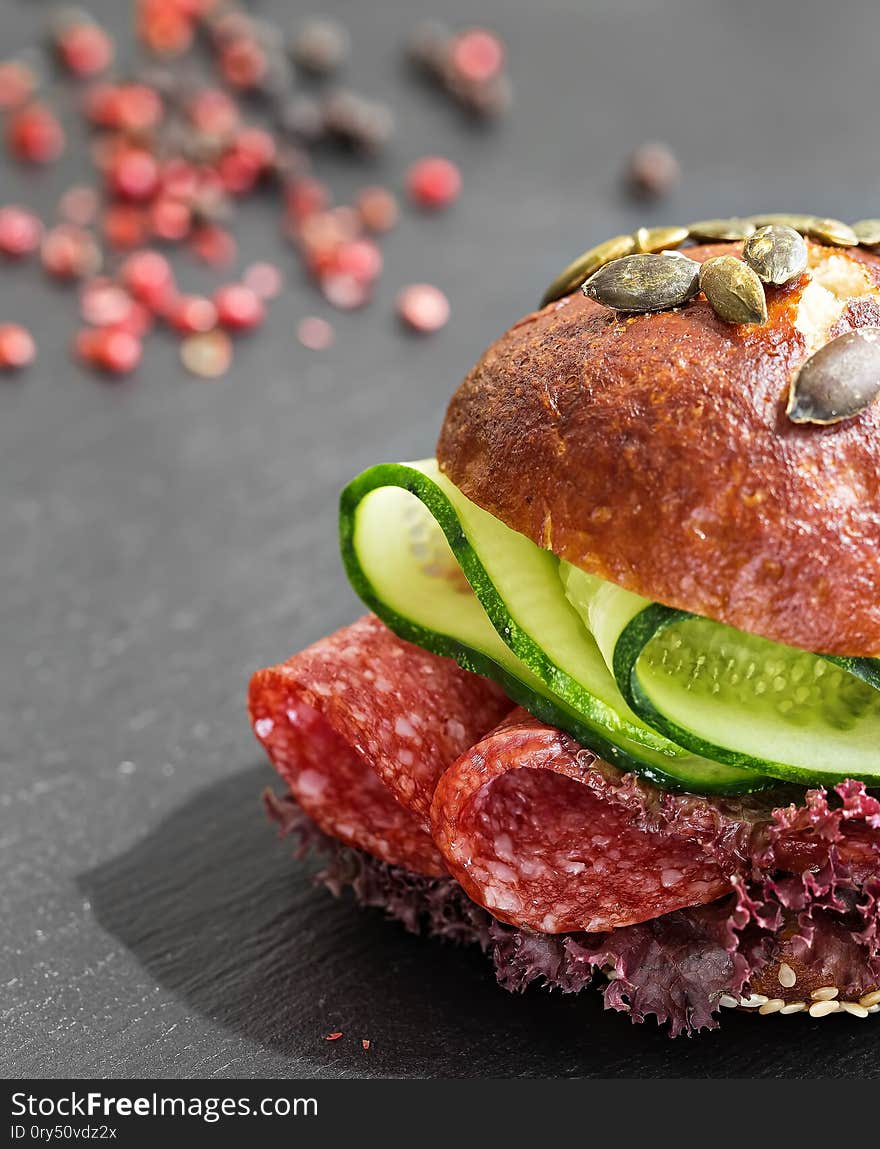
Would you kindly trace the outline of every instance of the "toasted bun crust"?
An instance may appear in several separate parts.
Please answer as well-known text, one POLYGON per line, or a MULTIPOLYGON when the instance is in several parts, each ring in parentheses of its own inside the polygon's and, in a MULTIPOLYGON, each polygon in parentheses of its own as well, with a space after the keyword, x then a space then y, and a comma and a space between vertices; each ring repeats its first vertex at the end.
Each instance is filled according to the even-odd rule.
MULTIPOLYGON (((574 564, 655 601, 697 613, 776 641, 818 652, 858 656, 880 655, 880 404, 834 427, 794 426, 785 413, 791 374, 828 339, 856 327, 880 325, 880 258, 860 249, 846 251, 810 244, 811 272, 784 288, 768 289, 769 320, 762 326, 734 326, 719 320, 703 297, 673 312, 623 318, 577 293, 524 318, 488 349, 454 395, 438 442, 441 468, 467 496, 515 529, 574 564)), ((688 249, 694 259, 741 252, 740 244, 723 244, 688 249)))

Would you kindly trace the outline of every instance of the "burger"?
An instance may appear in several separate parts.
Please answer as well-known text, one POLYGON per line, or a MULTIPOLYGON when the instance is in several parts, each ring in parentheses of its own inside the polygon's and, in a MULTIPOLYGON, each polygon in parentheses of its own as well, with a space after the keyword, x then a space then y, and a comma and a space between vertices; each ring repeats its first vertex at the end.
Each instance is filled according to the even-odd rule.
POLYGON ((433 459, 376 465, 350 482, 341 496, 340 533, 344 568, 369 614, 250 681, 252 727, 286 786, 266 804, 282 830, 324 853, 323 881, 417 930, 482 947, 507 990, 536 984, 570 994, 595 985, 610 1008, 667 1026, 673 1036, 716 1026, 726 1008, 763 1015, 866 1018, 880 1010, 880 403, 880 220, 856 224, 789 214, 646 229, 599 244, 564 270, 537 311, 520 320, 485 352, 451 399, 433 459))

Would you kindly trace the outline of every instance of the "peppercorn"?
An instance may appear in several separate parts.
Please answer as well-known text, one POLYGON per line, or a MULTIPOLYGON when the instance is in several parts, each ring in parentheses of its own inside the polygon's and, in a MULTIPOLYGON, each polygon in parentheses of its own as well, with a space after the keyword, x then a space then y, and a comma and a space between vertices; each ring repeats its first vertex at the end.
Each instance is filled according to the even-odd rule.
POLYGON ((415 284, 402 289, 397 298, 396 307, 399 318, 411 329, 420 333, 434 333, 447 323, 450 313, 449 301, 443 292, 431 284, 415 284))
POLYGON ((143 348, 141 340, 137 336, 126 330, 109 328, 84 329, 75 337, 74 350, 78 357, 89 365, 109 374, 118 375, 128 374, 136 368, 141 361, 143 348))
POLYGON ((36 356, 36 344, 30 332, 21 325, 13 323, 0 324, 0 370, 18 370, 30 364, 36 356))
POLYGON ((392 230, 397 222, 399 214, 399 207, 395 196, 388 189, 378 186, 363 188, 358 194, 356 201, 356 206, 365 228, 375 233, 383 233, 392 230))
POLYGON ((113 41, 104 29, 89 15, 80 11, 61 13, 52 24, 52 44, 58 60, 69 73, 76 77, 91 77, 105 70, 111 64, 114 54, 113 41))
POLYGON ((102 260, 101 251, 91 233, 72 224, 59 224, 45 233, 42 240, 40 254, 42 266, 49 275, 61 279, 72 279, 83 278, 96 273, 100 267, 102 260))
POLYGON ((175 293, 174 275, 170 263, 161 253, 150 250, 143 250, 132 254, 125 260, 120 269, 120 275, 123 283, 134 297, 153 311, 161 312, 175 293))
POLYGON ((0 208, 0 253, 13 257, 20 257, 35 251, 40 245, 43 229, 42 222, 34 213, 25 208, 13 205, 0 208))
POLYGON ((337 21, 326 18, 315 18, 307 21, 297 33, 292 42, 290 52, 294 63, 302 70, 314 76, 326 76, 339 69, 349 55, 350 41, 346 29, 337 21))
POLYGON ((44 103, 32 102, 12 112, 7 123, 6 139, 9 150, 15 158, 29 163, 44 164, 55 160, 64 152, 65 138, 63 128, 55 115, 44 103))
POLYGON ((407 177, 407 189, 412 200, 421 207, 432 210, 437 210, 447 207, 457 199, 461 189, 461 175, 456 165, 444 157, 433 156, 421 159, 410 167, 407 177))
POLYGON ((261 325, 265 317, 264 303, 252 289, 241 283, 230 283, 218 289, 213 300, 216 308, 218 321, 222 326, 240 332, 248 331, 261 325))
POLYGON ((626 177, 631 192, 639 198, 648 199, 657 199, 665 197, 673 190, 680 180, 680 166, 675 156, 666 144, 651 142, 641 146, 633 153, 628 162, 626 177))

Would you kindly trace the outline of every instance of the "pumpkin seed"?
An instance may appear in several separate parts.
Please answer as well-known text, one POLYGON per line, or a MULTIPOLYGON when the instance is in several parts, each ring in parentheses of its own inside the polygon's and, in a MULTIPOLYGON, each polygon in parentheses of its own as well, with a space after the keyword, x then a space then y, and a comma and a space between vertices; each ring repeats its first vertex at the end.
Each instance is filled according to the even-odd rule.
POLYGON ((794 422, 829 425, 854 416, 871 405, 880 394, 880 327, 865 327, 848 332, 829 342, 806 362, 792 380, 786 415, 794 422))
POLYGON ((767 226, 782 226, 791 228, 804 236, 826 245, 847 247, 854 246, 859 242, 852 228, 842 221, 803 214, 789 213, 773 213, 750 217, 751 221, 759 228, 767 226))
POLYGON ((729 255, 723 255, 706 261, 702 264, 700 272, 700 286, 716 314, 726 322, 736 324, 761 324, 767 321, 767 305, 763 286, 756 272, 741 260, 729 255))
POLYGON ((640 313, 672 309, 684 304, 699 292, 699 264, 679 253, 662 254, 645 253, 631 255, 613 261, 593 274, 583 285, 584 294, 601 304, 621 312, 640 313))
POLYGON ((749 221, 757 228, 762 228, 768 226, 780 226, 789 227, 805 236, 816 221, 816 217, 812 215, 793 213, 770 213, 749 217, 749 221))
POLYGON ((859 242, 858 237, 850 226, 838 220, 816 218, 804 234, 810 238, 820 243, 833 246, 848 247, 857 246, 859 242))
POLYGON ((631 234, 612 238, 588 250, 567 266, 553 282, 543 296, 540 306, 543 307, 577 290, 587 278, 603 266, 615 260, 633 253, 636 248, 636 240, 631 234))
POLYGON ((852 229, 858 240, 861 245, 870 248, 880 247, 880 219, 867 219, 858 222, 852 225, 852 229))
POLYGON ((751 220, 736 218, 704 220, 689 225, 690 238, 698 242, 733 242, 747 239, 757 228, 751 220))
POLYGON ((743 259, 757 274, 764 283, 778 286, 787 283, 801 274, 806 269, 808 255, 807 246, 804 239, 798 231, 786 225, 768 225, 760 228, 746 240, 743 246, 743 259))
POLYGON ((634 234, 636 251, 640 253, 657 253, 678 247, 689 238, 689 229, 683 227, 668 226, 648 228, 642 226, 634 234))

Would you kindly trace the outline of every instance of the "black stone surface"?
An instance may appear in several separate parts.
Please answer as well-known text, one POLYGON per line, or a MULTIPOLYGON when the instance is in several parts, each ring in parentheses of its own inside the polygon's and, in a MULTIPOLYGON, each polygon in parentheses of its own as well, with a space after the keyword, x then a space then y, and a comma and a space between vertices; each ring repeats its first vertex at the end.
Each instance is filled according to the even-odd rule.
MULTIPOLYGON (((449 391, 486 343, 533 305, 557 270, 585 246, 638 224, 787 208, 855 218, 880 214, 880 163, 875 130, 880 9, 876 4, 702 0, 382 0, 324 1, 353 31, 352 84, 395 103, 400 130, 392 156, 374 172, 340 160, 321 165, 340 193, 377 178, 398 185, 407 163, 428 150, 448 154, 462 165, 466 192, 453 212, 431 220, 407 216, 385 246, 387 270, 372 308, 337 320, 337 343, 321 356, 302 350, 291 335, 298 317, 324 311, 277 240, 277 216, 267 201, 248 204, 238 232, 249 258, 278 254, 292 281, 261 336, 242 343, 231 378, 215 384, 184 376, 171 341, 155 335, 138 376, 121 385, 98 381, 72 364, 65 351, 76 320, 71 292, 49 286, 36 268, 0 269, 0 320, 26 320, 40 340, 40 362, 24 377, 0 380, 0 557, 2 648, 0 836, 0 1071, 6 1075, 331 1076, 877 1076, 880 1021, 726 1018, 722 1032, 672 1044, 654 1028, 602 1013, 599 1001, 502 993, 479 955, 420 941, 315 889, 264 821, 258 795, 273 777, 248 731, 243 702, 248 675, 355 617, 359 610, 336 560, 335 499, 343 481, 369 462, 429 454, 449 391), (412 82, 400 64, 401 38, 421 17, 441 15, 453 23, 485 22, 507 38, 517 98, 515 113, 492 133, 469 130, 452 107, 412 82), (650 137, 668 140, 681 159, 685 181, 669 202, 649 209, 633 206, 618 191, 622 162, 632 148, 650 137), (394 325, 391 302, 400 284, 434 281, 451 295, 454 320, 433 340, 406 338, 394 325), (329 1046, 322 1036, 338 1028, 346 1036, 329 1046)), ((74 154, 39 176, 0 165, 0 201, 30 201, 46 212, 84 167, 74 154)), ((2 0, 0 39, 4 54, 33 41, 49 5, 2 0)), ((130 18, 127 4, 104 0, 92 8, 121 35, 130 18)), ((312 7, 275 1, 254 6, 287 19, 312 7)))

